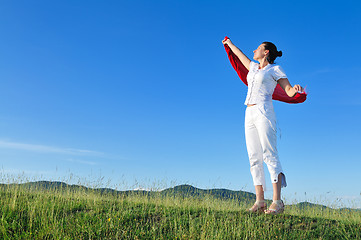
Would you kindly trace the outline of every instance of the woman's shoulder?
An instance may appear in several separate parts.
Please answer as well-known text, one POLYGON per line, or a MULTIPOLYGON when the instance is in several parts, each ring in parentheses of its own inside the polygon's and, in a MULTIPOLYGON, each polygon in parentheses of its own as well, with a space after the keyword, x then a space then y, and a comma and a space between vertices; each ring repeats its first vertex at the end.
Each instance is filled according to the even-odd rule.
POLYGON ((287 78, 286 74, 284 70, 280 65, 276 64, 272 64, 271 68, 272 70, 273 75, 277 76, 277 78, 287 78))
POLYGON ((280 68, 282 67, 278 64, 274 64, 276 63, 270 65, 272 66, 270 67, 275 68, 280 68))
POLYGON ((253 62, 255 61, 250 61, 249 70, 253 69, 257 69, 259 67, 259 63, 253 62))
POLYGON ((278 64, 271 64, 270 70, 271 69, 274 71, 283 71, 284 72, 283 68, 278 64))

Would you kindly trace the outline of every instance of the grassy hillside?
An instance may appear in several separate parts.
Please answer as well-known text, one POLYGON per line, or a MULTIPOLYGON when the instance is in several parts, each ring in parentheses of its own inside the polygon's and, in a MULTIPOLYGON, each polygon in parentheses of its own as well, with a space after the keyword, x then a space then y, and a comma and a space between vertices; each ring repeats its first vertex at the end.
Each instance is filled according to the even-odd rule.
POLYGON ((55 183, 53 188, 36 187, 28 185, 4 185, 0 187, 1 214, 0 231, 0 239, 361 239, 361 215, 359 211, 349 211, 345 212, 311 206, 305 206, 301 208, 294 206, 289 206, 285 214, 274 216, 259 215, 249 214, 246 210, 249 205, 230 197, 225 199, 207 194, 200 197, 188 197, 173 193, 161 194, 146 194, 146 192, 129 192, 125 194, 109 191, 92 190, 84 187, 64 185, 60 183, 55 183))

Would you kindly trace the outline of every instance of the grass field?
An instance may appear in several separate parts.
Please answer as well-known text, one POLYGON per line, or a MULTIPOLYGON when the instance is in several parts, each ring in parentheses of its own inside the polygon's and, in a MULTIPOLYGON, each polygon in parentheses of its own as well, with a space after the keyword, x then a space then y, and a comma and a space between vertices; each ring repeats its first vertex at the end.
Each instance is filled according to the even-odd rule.
POLYGON ((1 206, 0 239, 361 239, 361 211, 341 211, 311 207, 302 208, 287 206, 284 214, 274 216, 250 214, 246 211, 250 204, 237 201, 215 199, 211 197, 200 198, 155 195, 151 196, 135 193, 127 195, 105 194, 96 191, 68 188, 55 189, 27 188, 21 185, 2 185, 0 189, 0 196, 1 206))

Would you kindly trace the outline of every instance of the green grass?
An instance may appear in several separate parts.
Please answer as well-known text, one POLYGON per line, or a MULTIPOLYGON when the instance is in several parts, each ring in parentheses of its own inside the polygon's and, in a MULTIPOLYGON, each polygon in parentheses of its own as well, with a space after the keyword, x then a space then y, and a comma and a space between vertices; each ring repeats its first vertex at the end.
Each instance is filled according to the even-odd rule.
POLYGON ((288 206, 284 214, 274 216, 249 214, 246 210, 249 205, 236 201, 207 198, 202 199, 155 195, 156 196, 147 196, 140 194, 120 195, 104 194, 94 191, 67 188, 55 189, 26 188, 20 185, 3 185, 0 189, 0 200, 1 204, 0 219, 0 239, 361 239, 361 212, 353 212, 318 209, 310 207, 302 209, 288 206))

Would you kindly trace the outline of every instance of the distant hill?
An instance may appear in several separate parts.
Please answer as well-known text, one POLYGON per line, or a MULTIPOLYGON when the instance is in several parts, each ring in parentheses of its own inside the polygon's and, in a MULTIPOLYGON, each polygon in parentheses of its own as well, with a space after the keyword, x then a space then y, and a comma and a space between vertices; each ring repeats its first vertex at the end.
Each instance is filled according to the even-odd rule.
MULTIPOLYGON (((163 196, 192 197, 196 198, 203 199, 207 197, 212 197, 218 199, 228 200, 232 200, 249 203, 253 203, 256 199, 256 195, 252 193, 244 191, 236 191, 225 189, 201 189, 194 187, 190 185, 179 185, 172 188, 168 188, 161 191, 132 190, 122 191, 115 190, 110 188, 89 188, 84 186, 78 185, 71 185, 63 182, 51 181, 38 181, 34 182, 30 182, 21 184, 0 184, 0 188, 8 186, 21 186, 30 189, 44 189, 76 191, 89 191, 98 192, 101 194, 109 194, 122 195, 126 196, 132 194, 138 194, 150 196, 163 195, 163 196)), ((293 206, 297 207, 301 209, 308 208, 313 208, 329 209, 327 206, 305 202, 301 202, 296 204, 287 206, 293 206)), ((343 208, 339 211, 361 211, 361 209, 355 209, 343 208)))
POLYGON ((100 192, 102 194, 108 194, 127 195, 136 193, 146 195, 158 195, 160 194, 164 196, 191 197, 199 198, 212 197, 219 199, 243 201, 248 202, 253 202, 256 198, 255 194, 249 192, 241 191, 234 191, 226 189, 201 189, 194 187, 190 185, 182 185, 176 186, 172 188, 168 188, 161 191, 132 190, 123 191, 119 191, 109 188, 90 188, 79 185, 73 185, 67 184, 63 182, 49 181, 38 181, 36 182, 32 182, 20 184, 0 184, 0 186, 12 186, 19 185, 26 188, 31 189, 31 188, 36 189, 69 190, 73 191, 77 190, 90 191, 100 192))
POLYGON ((226 189, 201 189, 194 187, 190 185, 181 185, 166 189, 160 192, 163 194, 170 195, 175 195, 184 197, 193 196, 191 197, 203 198, 207 196, 211 196, 218 199, 233 200, 249 202, 254 202, 256 198, 256 195, 252 193, 243 191, 234 191, 226 189))
POLYGON ((315 207, 323 209, 327 209, 328 207, 323 205, 317 204, 306 202, 302 202, 298 203, 295 205, 302 209, 305 208, 310 208, 315 207))

